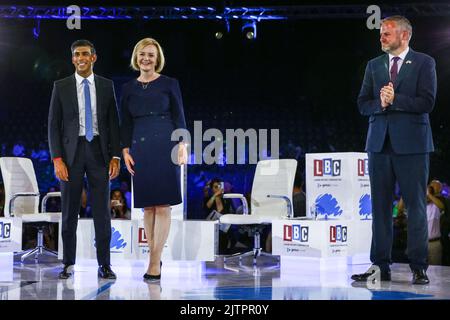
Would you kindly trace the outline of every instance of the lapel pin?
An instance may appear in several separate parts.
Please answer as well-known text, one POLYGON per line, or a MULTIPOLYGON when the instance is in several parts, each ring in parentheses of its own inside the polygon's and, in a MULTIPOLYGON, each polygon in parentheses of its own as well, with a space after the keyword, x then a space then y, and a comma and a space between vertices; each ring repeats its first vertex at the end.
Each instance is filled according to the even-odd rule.
POLYGON ((409 64, 413 63, 410 61, 412 60, 408 60, 404 63, 409 64))

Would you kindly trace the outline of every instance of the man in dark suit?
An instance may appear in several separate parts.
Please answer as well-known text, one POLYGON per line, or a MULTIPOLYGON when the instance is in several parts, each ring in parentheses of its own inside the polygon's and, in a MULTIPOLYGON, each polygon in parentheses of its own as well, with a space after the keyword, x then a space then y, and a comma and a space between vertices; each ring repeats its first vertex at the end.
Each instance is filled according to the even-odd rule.
POLYGON ((358 281, 366 281, 372 274, 373 269, 379 271, 381 280, 390 281, 391 277, 390 269, 393 232, 392 208, 394 196, 394 184, 398 181, 408 214, 408 233, 407 252, 413 276, 412 284, 428 284, 429 280, 426 273, 428 265, 427 257, 428 239, 426 208, 426 197, 429 167, 429 153, 434 151, 429 115, 435 105, 436 83, 435 60, 426 54, 413 51, 408 45, 413 31, 410 22, 403 16, 392 16, 382 20, 380 35, 381 47, 385 54, 369 61, 366 68, 361 90, 357 102, 361 114, 369 117, 369 124, 366 147, 369 159, 369 171, 371 187, 373 223, 372 228, 371 261, 376 266, 365 273, 352 275, 352 279, 358 281))
POLYGON ((81 202, 81 196, 85 174, 88 181, 92 202, 91 206, 94 221, 96 253, 99 266, 98 277, 109 279, 115 279, 117 275, 111 270, 110 261, 111 220, 109 205, 109 180, 118 176, 120 159, 119 130, 119 121, 116 100, 112 81, 93 74, 93 66, 97 58, 93 44, 86 40, 77 40, 71 45, 72 61, 76 70, 75 74, 55 82, 51 98, 48 122, 48 135, 50 150, 55 169, 55 174, 61 181, 62 204, 63 269, 59 275, 62 280, 71 277, 76 255, 76 231, 81 202))

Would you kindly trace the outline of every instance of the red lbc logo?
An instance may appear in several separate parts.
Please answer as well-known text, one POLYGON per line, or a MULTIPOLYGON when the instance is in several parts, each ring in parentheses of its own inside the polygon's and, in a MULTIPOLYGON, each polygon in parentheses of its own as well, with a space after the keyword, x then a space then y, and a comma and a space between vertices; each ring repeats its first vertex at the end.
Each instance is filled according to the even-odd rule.
POLYGON ((341 160, 334 160, 330 158, 328 159, 321 159, 323 160, 316 159, 313 161, 314 167, 314 176, 322 176, 326 175, 331 176, 339 176, 341 173, 341 160))
POLYGON ((138 233, 138 240, 139 244, 147 244, 147 237, 146 239, 145 229, 143 228, 139 228, 138 233))
POLYGON ((358 176, 362 176, 369 175, 368 168, 368 159, 358 159, 358 176))
POLYGON ((306 242, 308 241, 309 233, 309 227, 307 226, 295 225, 284 225, 283 230, 283 237, 284 241, 295 241, 306 242))
POLYGON ((292 226, 288 225, 284 225, 283 231, 284 237, 284 241, 292 241, 292 226))
POLYGON ((331 243, 342 242, 347 242, 347 227, 345 226, 338 225, 334 226, 330 226, 330 241, 331 243))
POLYGON ((314 176, 323 176, 323 161, 321 160, 314 160, 314 176))

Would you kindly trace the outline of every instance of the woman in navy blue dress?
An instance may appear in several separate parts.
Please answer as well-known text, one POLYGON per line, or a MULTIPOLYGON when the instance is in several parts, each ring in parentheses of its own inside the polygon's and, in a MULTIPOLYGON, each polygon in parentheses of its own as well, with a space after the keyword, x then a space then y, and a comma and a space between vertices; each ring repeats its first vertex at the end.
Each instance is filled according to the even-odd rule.
POLYGON ((159 280, 161 273, 161 254, 170 229, 170 206, 181 203, 180 165, 187 163, 187 155, 185 143, 171 141, 172 132, 176 129, 186 128, 180 88, 177 80, 160 74, 164 66, 164 57, 161 46, 156 40, 149 38, 144 38, 135 45, 131 60, 131 65, 133 69, 140 72, 139 77, 130 81, 123 86, 121 100, 121 136, 124 162, 132 177, 133 187, 134 207, 144 208, 144 226, 150 252, 149 264, 143 279, 150 280, 159 280), (172 150, 178 153, 175 162, 171 158, 172 150))

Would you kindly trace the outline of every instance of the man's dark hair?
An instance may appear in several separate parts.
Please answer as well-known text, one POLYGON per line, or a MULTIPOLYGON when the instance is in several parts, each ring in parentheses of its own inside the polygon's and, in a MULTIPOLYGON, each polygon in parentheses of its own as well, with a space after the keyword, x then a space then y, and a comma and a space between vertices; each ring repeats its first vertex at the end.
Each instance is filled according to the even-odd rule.
POLYGON ((76 41, 72 43, 71 48, 72 55, 75 49, 75 48, 83 46, 89 46, 91 50, 91 54, 96 54, 96 51, 94 45, 88 40, 83 39, 79 40, 76 40, 76 41))

